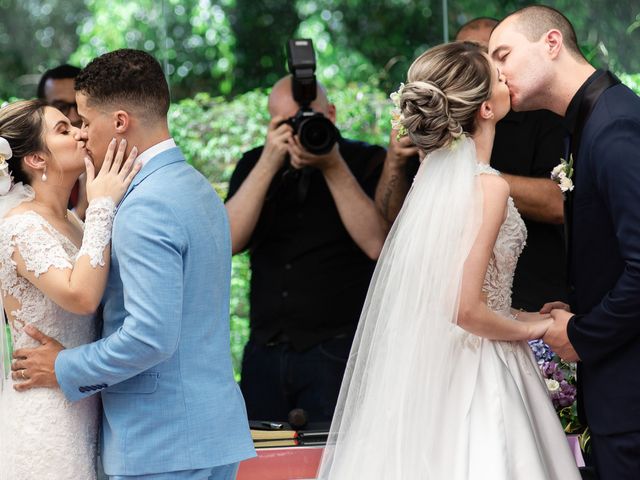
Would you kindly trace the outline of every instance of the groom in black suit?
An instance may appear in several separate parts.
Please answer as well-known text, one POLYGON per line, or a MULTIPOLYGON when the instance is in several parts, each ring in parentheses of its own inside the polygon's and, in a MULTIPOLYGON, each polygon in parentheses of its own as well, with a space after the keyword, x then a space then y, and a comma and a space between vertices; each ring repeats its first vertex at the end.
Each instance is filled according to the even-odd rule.
POLYGON ((574 171, 564 182, 570 307, 555 301, 545 306, 555 320, 543 339, 563 358, 570 361, 580 360, 578 374, 581 407, 590 428, 596 467, 600 480, 640 480, 640 298, 640 98, 607 71, 593 69, 580 52, 573 27, 563 15, 550 7, 532 6, 515 12, 500 23, 492 33, 489 48, 490 54, 507 80, 514 110, 548 109, 564 117, 568 133, 565 158, 573 158, 574 171))

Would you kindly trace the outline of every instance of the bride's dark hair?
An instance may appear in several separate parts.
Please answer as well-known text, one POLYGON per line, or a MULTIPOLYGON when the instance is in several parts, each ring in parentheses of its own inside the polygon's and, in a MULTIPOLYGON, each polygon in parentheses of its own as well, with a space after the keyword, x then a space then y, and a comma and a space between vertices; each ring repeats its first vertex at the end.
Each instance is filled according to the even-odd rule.
POLYGON ((0 109, 0 136, 7 140, 12 150, 12 158, 8 160, 10 173, 14 178, 14 183, 22 182, 26 185, 30 185, 30 177, 23 165, 22 159, 27 155, 34 153, 47 151, 43 135, 44 121, 44 114, 46 103, 42 100, 27 100, 14 102, 0 109))
POLYGON ((450 145, 452 141, 464 133, 473 134, 475 130, 475 115, 482 103, 490 98, 492 78, 491 67, 485 52, 481 46, 468 42, 454 42, 434 47, 424 53, 413 62, 408 73, 407 83, 402 90, 400 98, 400 109, 403 116, 402 122, 413 142, 426 153, 450 145))

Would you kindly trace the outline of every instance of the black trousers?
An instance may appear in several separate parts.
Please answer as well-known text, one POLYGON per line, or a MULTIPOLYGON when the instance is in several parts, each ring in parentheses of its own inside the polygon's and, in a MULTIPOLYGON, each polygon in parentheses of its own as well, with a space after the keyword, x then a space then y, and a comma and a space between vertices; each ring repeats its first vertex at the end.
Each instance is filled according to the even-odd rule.
POLYGON ((262 420, 287 421, 289 412, 293 409, 300 408, 306 410, 308 422, 329 422, 333 415, 353 337, 349 336, 333 338, 302 352, 296 352, 288 342, 274 345, 260 345, 251 341, 246 345, 243 358, 241 382, 240 386, 245 399, 249 420, 262 420))
POLYGON ((636 480, 640 479, 640 432, 632 432, 628 433, 611 435, 599 435, 591 434, 592 450, 593 458, 599 480, 636 480))

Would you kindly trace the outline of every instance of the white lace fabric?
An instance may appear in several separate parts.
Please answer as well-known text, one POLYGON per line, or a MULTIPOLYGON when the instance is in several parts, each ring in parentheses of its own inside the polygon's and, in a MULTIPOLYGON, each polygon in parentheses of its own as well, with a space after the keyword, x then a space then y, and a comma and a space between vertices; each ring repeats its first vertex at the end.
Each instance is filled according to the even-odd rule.
POLYGON ((82 245, 78 254, 78 257, 85 255, 89 256, 90 262, 93 267, 104 266, 103 253, 111 238, 111 230, 115 213, 115 205, 113 201, 110 197, 101 197, 92 201, 87 209, 85 216, 85 227, 82 245))
MULTIPOLYGON (((34 325, 44 333, 55 338, 69 349, 95 340, 97 333, 94 315, 77 315, 62 309, 33 285, 17 273, 13 255, 17 247, 28 270, 38 276, 53 268, 70 269, 80 255, 88 255, 93 266, 102 265, 104 249, 109 243, 115 207, 111 199, 95 199, 88 208, 83 243, 80 249, 39 215, 32 211, 14 215, 0 220, 0 282, 4 297, 12 296, 21 306, 10 312, 10 327, 14 348, 33 347, 38 343, 22 331, 26 324, 34 325)), ((0 480, 71 479, 94 479, 97 438, 99 399, 93 396, 72 404, 67 400, 59 389, 34 389, 20 394, 13 389, 13 381, 10 377, 0 394, 0 480)))
MULTIPOLYGON (((507 205, 507 215, 500 229, 488 266, 483 286, 483 291, 487 296, 487 304, 490 309, 509 317, 510 313, 513 278, 519 257, 526 244, 527 232, 525 224, 516 208, 512 197, 509 197, 507 205)), ((478 164, 478 174, 486 174, 499 175, 498 171, 487 165, 478 164)))

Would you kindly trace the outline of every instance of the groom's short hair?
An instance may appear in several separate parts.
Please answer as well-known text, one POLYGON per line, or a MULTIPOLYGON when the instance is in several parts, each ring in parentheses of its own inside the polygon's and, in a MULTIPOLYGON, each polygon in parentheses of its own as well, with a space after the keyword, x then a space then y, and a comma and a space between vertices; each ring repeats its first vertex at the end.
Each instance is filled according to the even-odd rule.
POLYGON ((154 57, 143 51, 131 49, 120 49, 100 56, 91 61, 78 75, 75 82, 75 90, 85 94, 89 105, 107 105, 119 108, 131 108, 139 114, 149 119, 165 119, 168 112, 170 101, 169 89, 160 64, 154 57))
POLYGON ((516 11, 505 18, 501 23, 507 19, 512 18, 520 32, 531 42, 537 42, 546 33, 552 29, 559 30, 562 34, 564 46, 572 56, 584 60, 584 57, 580 50, 577 40, 577 36, 573 26, 566 16, 554 8, 542 5, 531 5, 516 11))

